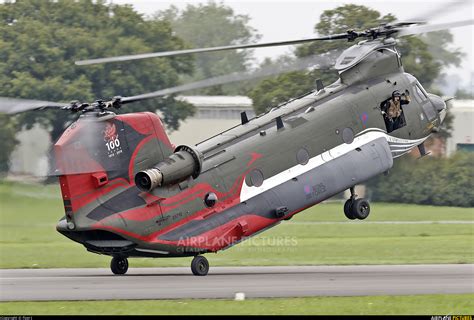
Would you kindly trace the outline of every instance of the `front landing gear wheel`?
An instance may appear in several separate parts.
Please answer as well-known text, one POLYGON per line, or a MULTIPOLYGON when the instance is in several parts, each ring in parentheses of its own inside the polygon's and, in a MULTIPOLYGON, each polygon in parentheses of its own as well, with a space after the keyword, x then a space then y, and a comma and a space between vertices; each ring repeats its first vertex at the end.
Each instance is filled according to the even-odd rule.
POLYGON ((111 261, 110 267, 112 272, 117 275, 122 275, 126 273, 128 269, 128 262, 127 258, 115 257, 113 257, 111 261))
POLYGON ((361 199, 356 199, 353 204, 351 209, 352 213, 353 216, 358 219, 363 220, 367 218, 370 212, 370 208, 369 201, 363 198, 359 198, 361 199))
POLYGON ((191 266, 192 273, 197 276, 204 276, 208 274, 209 268, 209 263, 207 259, 203 256, 195 256, 192 261, 191 266))
POLYGON ((357 219, 356 218, 352 212, 352 208, 354 201, 355 200, 349 199, 345 202, 344 207, 344 213, 347 218, 351 220, 357 219))

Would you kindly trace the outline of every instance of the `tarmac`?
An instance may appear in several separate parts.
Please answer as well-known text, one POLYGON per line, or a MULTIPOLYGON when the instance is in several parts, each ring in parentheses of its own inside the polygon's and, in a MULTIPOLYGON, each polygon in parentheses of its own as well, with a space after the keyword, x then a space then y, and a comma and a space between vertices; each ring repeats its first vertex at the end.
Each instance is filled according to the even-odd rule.
POLYGON ((116 276, 108 269, 0 269, 0 301, 86 300, 213 298, 233 299, 236 293, 243 292, 247 298, 266 297, 346 296, 385 295, 446 294, 474 293, 474 264, 443 264, 441 265, 384 265, 332 266, 282 266, 260 267, 211 267, 208 275, 203 277, 192 275, 190 268, 179 267, 169 268, 130 268, 125 276, 116 276))

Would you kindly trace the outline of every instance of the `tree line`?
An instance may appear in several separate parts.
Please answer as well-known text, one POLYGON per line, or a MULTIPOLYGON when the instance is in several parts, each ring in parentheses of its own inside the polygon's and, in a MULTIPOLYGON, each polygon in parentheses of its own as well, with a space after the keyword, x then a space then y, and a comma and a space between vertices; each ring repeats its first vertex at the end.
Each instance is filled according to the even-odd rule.
POLYGON ((381 175, 369 181, 367 185, 371 199, 375 201, 403 203, 413 203, 425 205, 455 206, 466 207, 474 207, 474 154, 466 152, 458 152, 448 158, 437 158, 428 156, 420 159, 408 156, 402 157, 394 160, 394 166, 388 175, 381 175))

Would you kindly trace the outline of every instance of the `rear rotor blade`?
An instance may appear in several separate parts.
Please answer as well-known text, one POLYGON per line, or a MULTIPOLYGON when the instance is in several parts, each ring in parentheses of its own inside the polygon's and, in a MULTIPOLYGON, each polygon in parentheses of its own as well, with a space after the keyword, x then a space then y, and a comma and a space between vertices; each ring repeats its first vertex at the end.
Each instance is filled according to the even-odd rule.
POLYGON ((440 24, 422 25, 404 28, 397 32, 398 37, 399 36, 403 36, 412 35, 430 32, 459 27, 465 26, 472 25, 474 24, 474 20, 472 18, 471 20, 467 20, 455 22, 445 23, 440 24))
POLYGON ((404 19, 404 21, 427 21, 432 20, 436 17, 440 15, 445 15, 449 13, 450 12, 455 11, 459 9, 463 6, 467 4, 472 4, 472 0, 461 0, 459 1, 454 1, 445 3, 440 6, 435 7, 430 10, 431 9, 429 9, 422 14, 409 19, 404 19))
POLYGON ((339 51, 332 51, 324 55, 316 55, 298 59, 289 64, 267 66, 253 73, 243 72, 230 74, 211 78, 178 86, 144 94, 128 97, 124 97, 120 100, 122 104, 134 102, 186 91, 204 88, 236 82, 240 81, 249 80, 270 76, 293 71, 297 71, 307 69, 313 67, 320 69, 328 68, 333 65, 335 60, 340 53, 339 51))
POLYGON ((18 113, 36 109, 39 110, 49 108, 61 108, 65 106, 65 104, 61 103, 46 101, 23 99, 21 99, 4 97, 0 97, 0 112, 10 114, 18 113))
POLYGON ((150 53, 103 58, 86 60, 76 61, 75 65, 88 65, 102 63, 136 60, 157 57, 162 57, 196 53, 213 52, 240 49, 249 49, 267 47, 281 46, 299 44, 309 42, 327 40, 348 39, 348 34, 346 33, 328 36, 294 40, 253 44, 239 45, 234 45, 204 48, 190 49, 173 51, 150 53))

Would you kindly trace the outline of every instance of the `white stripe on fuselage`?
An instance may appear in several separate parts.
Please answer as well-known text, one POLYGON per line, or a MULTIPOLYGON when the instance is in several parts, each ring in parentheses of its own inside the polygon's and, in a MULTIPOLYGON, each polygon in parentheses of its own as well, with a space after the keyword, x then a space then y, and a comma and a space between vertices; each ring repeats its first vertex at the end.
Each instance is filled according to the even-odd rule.
POLYGON ((245 201, 292 179, 324 164, 379 138, 385 138, 388 142, 391 148, 398 149, 401 147, 405 150, 396 151, 399 152, 407 151, 415 146, 423 142, 427 137, 415 140, 402 139, 388 135, 387 133, 380 129, 370 128, 359 133, 351 144, 344 143, 310 159, 306 165, 296 165, 275 175, 264 180, 263 184, 259 187, 252 186, 248 186, 244 180, 241 188, 240 197, 241 202, 245 201))

